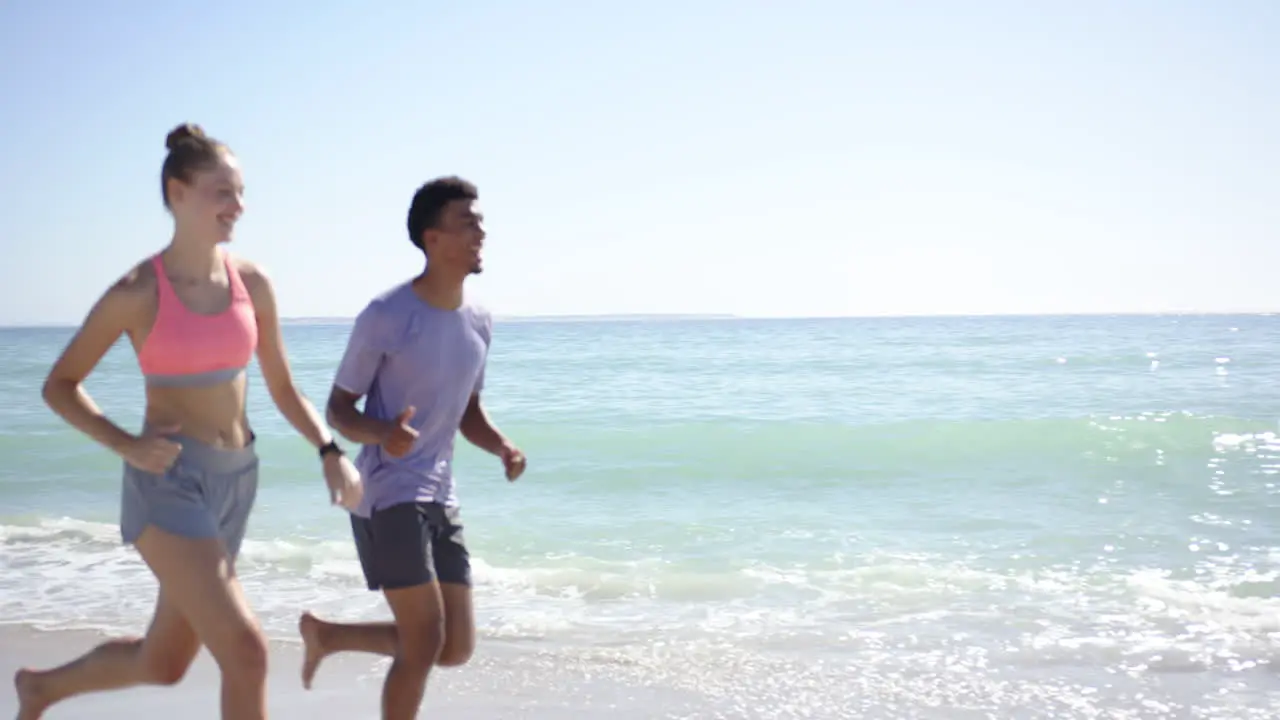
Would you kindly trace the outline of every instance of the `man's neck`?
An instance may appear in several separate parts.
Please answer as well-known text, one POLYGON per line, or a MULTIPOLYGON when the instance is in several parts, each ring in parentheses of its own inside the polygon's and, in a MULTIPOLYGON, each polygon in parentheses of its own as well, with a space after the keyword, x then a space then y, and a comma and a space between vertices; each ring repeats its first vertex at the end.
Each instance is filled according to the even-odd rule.
POLYGON ((433 307, 444 310, 455 310, 461 307, 464 298, 463 285, 466 277, 453 277, 438 269, 433 270, 429 265, 425 272, 417 277, 412 284, 415 293, 425 302, 433 307))

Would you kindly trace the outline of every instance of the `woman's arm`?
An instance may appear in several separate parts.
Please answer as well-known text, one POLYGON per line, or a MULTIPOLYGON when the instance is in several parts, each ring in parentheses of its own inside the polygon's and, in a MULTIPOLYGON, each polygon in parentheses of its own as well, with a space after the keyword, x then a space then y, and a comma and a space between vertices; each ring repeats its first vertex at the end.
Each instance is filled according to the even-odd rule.
POLYGON ((109 420, 84 389, 83 382, 125 331, 141 307, 142 294, 137 286, 140 281, 135 270, 117 282, 99 298, 50 370, 42 389, 42 396, 47 405, 66 422, 114 452, 123 456, 127 447, 137 438, 109 420))
POLYGON ((262 373, 273 401, 289 423, 315 447, 322 450, 324 475, 332 503, 354 511, 360 503, 363 490, 360 477, 356 469, 341 451, 329 452, 322 449, 334 441, 332 436, 325 427, 321 417, 312 404, 295 385, 288 363, 280 326, 274 291, 268 278, 256 267, 242 261, 241 275, 254 303, 259 328, 258 357, 262 373))
POLYGON ((295 385, 289 365, 280 326, 275 295, 270 279, 256 266, 240 259, 240 272, 252 299, 257 317, 259 338, 257 353, 262 374, 273 402, 288 422, 309 442, 318 449, 330 442, 333 438, 326 428, 320 415, 312 404, 295 385))

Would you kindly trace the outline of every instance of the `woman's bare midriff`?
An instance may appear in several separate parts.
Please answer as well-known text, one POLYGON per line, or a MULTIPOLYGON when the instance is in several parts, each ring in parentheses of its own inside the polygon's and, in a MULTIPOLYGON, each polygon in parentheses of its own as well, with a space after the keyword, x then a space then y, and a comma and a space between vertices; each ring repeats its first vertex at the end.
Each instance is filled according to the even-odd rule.
POLYGON ((252 435, 246 413, 247 378, 243 372, 235 380, 207 387, 147 387, 146 427, 161 427, 178 426, 180 434, 214 447, 236 450, 247 445, 252 435))

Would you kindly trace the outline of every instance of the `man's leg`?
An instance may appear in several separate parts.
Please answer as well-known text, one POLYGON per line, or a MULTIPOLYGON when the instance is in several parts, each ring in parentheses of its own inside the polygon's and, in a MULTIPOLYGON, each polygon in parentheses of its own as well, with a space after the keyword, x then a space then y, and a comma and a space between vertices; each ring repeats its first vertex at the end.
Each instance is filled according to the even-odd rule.
POLYGON ((443 602, 435 573, 433 544, 438 531, 428 510, 432 506, 415 503, 407 503, 374 512, 370 524, 372 539, 370 555, 377 582, 382 588, 396 624, 398 648, 384 686, 382 704, 384 720, 410 720, 417 717, 430 670, 442 651, 445 630, 443 602))
POLYGON ((437 660, 443 647, 445 626, 443 601, 434 575, 433 536, 437 533, 423 507, 415 503, 404 503, 375 511, 369 519, 352 517, 353 535, 369 589, 382 589, 394 618, 394 628, 381 624, 366 624, 333 630, 333 624, 322 624, 305 616, 299 624, 305 638, 312 635, 304 665, 304 683, 308 683, 325 652, 322 643, 327 634, 348 648, 377 652, 393 649, 393 662, 384 685, 382 701, 383 717, 388 720, 409 720, 416 718, 431 667, 437 660))
POLYGON ((418 586, 386 590, 384 594, 394 616, 399 639, 399 647, 385 681, 382 698, 383 720, 411 720, 415 718, 423 697, 429 673, 439 657, 443 648, 445 631, 442 599, 438 583, 432 581, 418 586))
POLYGON ((435 665, 443 667, 458 667, 464 665, 471 659, 475 645, 475 633, 472 597, 472 590, 470 586, 455 583, 441 582, 439 588, 442 599, 445 619, 445 641, 435 665))
MULTIPOLYGON (((399 646, 399 635, 395 622, 342 623, 325 621, 308 612, 303 612, 299 622, 299 631, 305 646, 305 653, 302 677, 304 687, 310 689, 316 671, 323 660, 333 654, 344 652, 362 652, 389 657, 395 657, 399 646)), ((444 667, 455 667, 467 664, 475 648, 475 632, 471 586, 443 581, 439 586, 445 619, 445 641, 436 665, 444 667)))
MULTIPOLYGON (((301 675, 304 688, 310 689, 320 663, 331 654, 350 651, 370 653, 394 657, 399 647, 398 635, 393 622, 341 623, 323 621, 309 612, 303 612, 299 621, 299 632, 304 644, 304 658, 301 675)), ((382 577, 375 547, 373 519, 349 515, 354 545, 369 591, 382 590, 382 577)), ((390 552, 404 552, 404 549, 393 548, 390 552)), ((413 540, 415 546, 421 545, 422 540, 413 540)), ((396 506, 381 512, 395 511, 396 506)))
MULTIPOLYGON (((394 623, 345 624, 324 622, 306 613, 300 624, 307 647, 303 673, 304 685, 308 687, 320 661, 332 653, 344 651, 359 651, 391 656, 393 661, 384 684, 382 699, 383 720, 399 720, 416 718, 431 667, 442 658, 446 625, 443 620, 445 611, 439 584, 433 581, 411 587, 385 590, 385 596, 395 619, 394 623)), ((450 591, 458 587, 450 584, 450 591)))
MULTIPOLYGON (((396 656, 399 645, 399 636, 395 622, 344 623, 325 621, 308 612, 303 612, 299 622, 299 632, 306 647, 302 675, 304 687, 310 689, 316 671, 323 660, 333 654, 344 652, 361 652, 390 657, 396 656)), ((455 667, 467 664, 475 648, 475 633, 471 586, 442 581, 439 585, 445 619, 445 642, 436 666, 455 667)))
POLYGON ((395 624, 391 622, 345 623, 330 622, 319 619, 310 612, 303 612, 299 622, 299 631, 305 646, 302 681, 305 688, 310 689, 315 674, 321 662, 330 655, 342 652, 363 652, 392 657, 396 654, 399 641, 395 624))
POLYGON ((472 656, 475 646, 475 628, 472 595, 471 567, 458 508, 446 508, 434 504, 423 507, 424 514, 432 526, 432 555, 445 615, 445 641, 436 665, 454 668, 466 664, 472 656))
MULTIPOLYGON (((435 665, 453 667, 465 664, 474 652, 475 634, 469 558, 456 508, 447 510, 430 504, 418 508, 427 524, 424 530, 429 541, 432 563, 439 577, 439 588, 445 620, 444 645, 435 665)), ((310 688, 316 671, 326 657, 337 652, 362 652, 394 657, 399 650, 399 634, 394 622, 340 623, 324 621, 305 611, 298 622, 305 649, 302 677, 304 687, 310 688)), ((372 522, 352 516, 352 528, 358 554, 371 590, 379 589, 374 561, 372 522)))

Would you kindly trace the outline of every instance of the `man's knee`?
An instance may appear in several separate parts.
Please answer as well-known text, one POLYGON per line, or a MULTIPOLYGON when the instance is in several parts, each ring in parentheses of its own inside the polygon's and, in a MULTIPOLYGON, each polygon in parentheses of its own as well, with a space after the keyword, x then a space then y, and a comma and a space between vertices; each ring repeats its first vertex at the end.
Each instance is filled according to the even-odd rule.
POLYGON ((453 648, 446 645, 442 650, 436 664, 443 667, 458 667, 467 664, 473 655, 473 648, 453 648))
MULTIPOLYGON (((446 623, 445 644, 438 662, 440 666, 455 667, 464 665, 471 659, 475 646, 475 631, 471 592, 469 585, 462 581, 441 583, 440 588, 446 623)), ((464 580, 466 576, 460 574, 457 576, 464 580)))
POLYGON ((424 674, 437 663, 444 648, 446 635, 444 610, 438 586, 433 581, 403 588, 388 590, 384 593, 396 622, 399 644, 397 661, 404 666, 424 674))
POLYGON ((474 651, 474 638, 460 633, 456 635, 450 634, 446 635, 444 643, 438 658, 436 664, 443 667, 456 667, 464 665, 471 659, 474 651))
POLYGON ((445 636, 443 619, 433 620, 412 628, 399 627, 400 646, 399 660, 415 670, 426 674, 433 665, 441 664, 445 645, 445 636))

